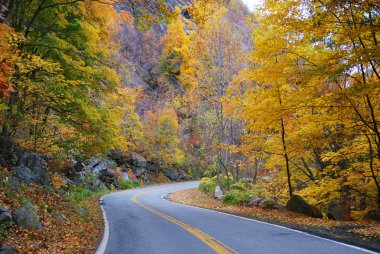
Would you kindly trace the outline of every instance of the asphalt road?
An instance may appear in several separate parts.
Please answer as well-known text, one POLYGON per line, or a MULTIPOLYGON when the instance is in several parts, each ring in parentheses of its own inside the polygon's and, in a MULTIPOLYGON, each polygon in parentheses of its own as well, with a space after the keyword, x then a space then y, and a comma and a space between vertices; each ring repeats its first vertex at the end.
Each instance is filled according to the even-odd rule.
POLYGON ((314 236, 278 226, 194 207, 174 203, 163 199, 162 196, 168 193, 183 189, 194 188, 198 186, 197 182, 182 183, 156 186, 115 193, 103 198, 103 208, 107 218, 104 238, 96 254, 121 254, 125 253, 146 254, 160 253, 165 254, 189 253, 193 254, 204 253, 216 253, 285 254, 342 254, 375 253, 367 250, 314 236))

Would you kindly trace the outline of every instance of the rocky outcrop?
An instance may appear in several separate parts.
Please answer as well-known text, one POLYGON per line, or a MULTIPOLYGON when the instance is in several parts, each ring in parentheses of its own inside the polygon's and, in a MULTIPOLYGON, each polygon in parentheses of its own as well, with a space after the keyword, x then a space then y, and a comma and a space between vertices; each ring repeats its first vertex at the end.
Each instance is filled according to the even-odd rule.
POLYGON ((9 210, 7 210, 4 206, 0 205, 0 224, 3 224, 12 220, 12 216, 9 210))
POLYGON ((99 176, 99 178, 102 182, 106 184, 106 186, 110 186, 112 185, 116 188, 120 187, 119 186, 119 183, 117 179, 117 177, 115 171, 109 168, 105 169, 107 170, 102 170, 99 176))
POLYGON ((50 183, 50 177, 48 171, 48 166, 45 160, 41 154, 35 153, 24 153, 18 163, 19 165, 23 165, 30 169, 33 173, 35 177, 35 181, 43 185, 49 185, 50 183))
POLYGON ((297 195, 293 195, 289 200, 287 203, 286 208, 289 211, 291 211, 304 214, 305 215, 316 218, 323 218, 323 215, 319 209, 309 204, 301 197, 297 195))
POLYGON ((170 180, 175 181, 186 180, 187 178, 187 174, 182 170, 175 170, 169 169, 171 170, 167 170, 166 169, 165 174, 170 180))
POLYGON ((11 171, 15 173, 15 175, 19 180, 24 182, 27 184, 31 183, 36 181, 34 173, 27 167, 23 165, 20 166, 12 167, 11 166, 11 171))
POLYGON ((115 149, 107 152, 108 159, 109 158, 114 161, 119 165, 124 165, 128 164, 130 160, 130 156, 121 150, 122 149, 117 148, 115 149))
POLYGON ((32 230, 36 230, 36 229, 40 230, 44 230, 44 228, 41 223, 36 209, 34 207, 32 203, 26 203, 18 209, 16 210, 15 214, 15 218, 16 224, 25 229, 32 230))
POLYGON ((148 163, 146 159, 142 156, 137 154, 132 154, 131 157, 131 166, 132 170, 136 176, 136 177, 140 177, 141 176, 146 172, 148 163))
POLYGON ((18 162, 16 167, 12 167, 11 170, 15 174, 17 178, 24 182, 28 184, 34 182, 32 183, 37 183, 43 185, 50 185, 50 178, 48 170, 48 166, 42 154, 32 153, 27 152, 23 154, 18 162))

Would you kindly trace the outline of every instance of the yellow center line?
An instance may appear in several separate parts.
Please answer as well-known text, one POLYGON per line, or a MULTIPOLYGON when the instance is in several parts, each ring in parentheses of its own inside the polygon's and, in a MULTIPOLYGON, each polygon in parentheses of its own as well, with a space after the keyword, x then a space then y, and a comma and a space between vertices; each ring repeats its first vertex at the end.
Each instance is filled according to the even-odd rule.
POLYGON ((146 209, 154 213, 183 228, 196 237, 212 249, 217 253, 224 254, 228 254, 237 253, 237 252, 228 247, 224 244, 218 241, 212 237, 205 233, 195 228, 176 219, 161 212, 143 204, 139 201, 137 199, 138 197, 147 193, 150 192, 150 191, 146 192, 145 192, 134 195, 131 199, 133 202, 146 209))

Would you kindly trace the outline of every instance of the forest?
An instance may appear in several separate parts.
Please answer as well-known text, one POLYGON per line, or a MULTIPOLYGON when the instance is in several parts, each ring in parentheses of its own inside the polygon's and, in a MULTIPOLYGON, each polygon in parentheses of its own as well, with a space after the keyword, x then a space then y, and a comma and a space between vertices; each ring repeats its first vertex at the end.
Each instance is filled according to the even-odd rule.
MULTIPOLYGON (((249 190, 256 190, 283 203, 296 194, 325 213, 332 206, 339 206, 350 219, 360 219, 369 215, 380 220, 380 3, 375 0, 289 0, 285 1, 265 0, 252 11, 241 0, 3 0, 0 5, 0 161, 1 179, 10 174, 19 174, 20 161, 29 153, 41 155, 48 164, 50 180, 55 181, 54 188, 59 189, 78 162, 108 157, 113 153, 143 157, 154 169, 152 178, 140 177, 135 168, 125 170, 136 184, 159 182, 170 172, 185 175, 182 180, 201 179, 205 189, 219 186, 226 191, 243 183, 249 190)), ((244 196, 235 197, 238 203, 244 203, 244 196)), ((111 190, 117 186, 105 184, 111 190)), ((5 182, 0 189, 8 188, 5 182)), ((5 199, 2 192, 0 203, 5 199)))

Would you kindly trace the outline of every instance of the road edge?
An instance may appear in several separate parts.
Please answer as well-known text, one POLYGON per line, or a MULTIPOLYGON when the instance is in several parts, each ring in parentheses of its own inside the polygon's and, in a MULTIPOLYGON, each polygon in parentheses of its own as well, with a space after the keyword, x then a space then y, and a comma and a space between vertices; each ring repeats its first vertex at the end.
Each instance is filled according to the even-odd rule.
POLYGON ((101 197, 99 200, 99 204, 102 210, 103 216, 104 226, 102 239, 99 244, 94 254, 104 254, 105 251, 108 243, 109 235, 109 224, 106 213, 104 207, 103 199, 107 196, 112 194, 112 193, 101 197))
MULTIPOLYGON (((262 221, 255 219, 241 216, 224 212, 208 208, 201 207, 175 202, 167 198, 174 192, 170 192, 162 195, 161 194, 161 199, 167 202, 184 206, 196 208, 204 210, 222 214, 233 217, 237 218, 256 222, 284 229, 306 235, 323 240, 331 242, 348 247, 368 253, 373 254, 379 254, 379 252, 377 251, 358 246, 347 243, 340 241, 337 239, 328 238, 327 236, 323 236, 315 234, 311 232, 308 232, 297 229, 292 228, 268 222, 262 221)), ((190 189, 194 189, 192 188, 186 188, 182 190, 190 189)))

